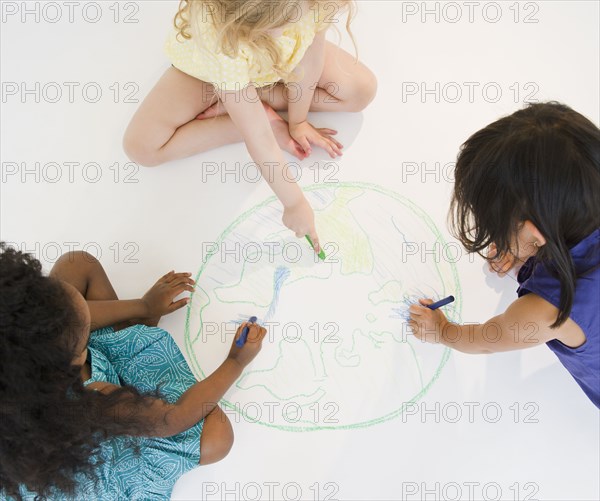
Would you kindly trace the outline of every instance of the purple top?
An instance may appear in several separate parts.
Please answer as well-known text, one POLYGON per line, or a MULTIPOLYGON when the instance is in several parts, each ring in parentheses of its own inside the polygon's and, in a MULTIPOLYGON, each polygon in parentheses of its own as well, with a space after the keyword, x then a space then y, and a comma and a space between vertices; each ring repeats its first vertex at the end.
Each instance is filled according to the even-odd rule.
MULTIPOLYGON (((600 229, 598 229, 570 249, 577 275, 574 299, 570 317, 582 330, 587 338, 584 344, 577 348, 569 348, 557 339, 545 343, 556 354, 560 361, 570 373, 593 403, 600 408, 600 229)), ((543 263, 536 263, 534 257, 528 259, 519 272, 517 279, 520 285, 517 291, 520 297, 528 293, 534 293, 558 308, 560 300, 560 282, 549 271, 543 263)))

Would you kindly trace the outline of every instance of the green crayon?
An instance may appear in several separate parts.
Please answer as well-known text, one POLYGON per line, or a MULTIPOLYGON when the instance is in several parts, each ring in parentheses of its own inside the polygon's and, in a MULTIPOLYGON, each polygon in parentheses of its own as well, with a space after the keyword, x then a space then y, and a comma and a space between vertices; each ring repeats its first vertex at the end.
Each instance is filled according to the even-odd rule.
MULTIPOLYGON (((326 260, 326 256, 322 248, 318 254, 318 257, 322 260, 326 260)), ((309 243, 313 249, 314 251, 314 245, 309 235, 306 235, 306 238, 309 243)))

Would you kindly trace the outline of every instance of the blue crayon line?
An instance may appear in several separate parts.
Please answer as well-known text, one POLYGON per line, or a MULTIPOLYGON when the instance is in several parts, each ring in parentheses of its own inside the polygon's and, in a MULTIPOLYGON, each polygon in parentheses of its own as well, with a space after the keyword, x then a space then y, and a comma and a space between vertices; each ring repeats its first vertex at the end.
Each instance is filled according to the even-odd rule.
POLYGON ((284 283, 289 277, 291 273, 288 267, 280 266, 276 270, 274 275, 273 288, 273 298, 268 311, 265 317, 265 322, 269 320, 274 314, 277 308, 279 302, 280 294, 282 287, 284 283))

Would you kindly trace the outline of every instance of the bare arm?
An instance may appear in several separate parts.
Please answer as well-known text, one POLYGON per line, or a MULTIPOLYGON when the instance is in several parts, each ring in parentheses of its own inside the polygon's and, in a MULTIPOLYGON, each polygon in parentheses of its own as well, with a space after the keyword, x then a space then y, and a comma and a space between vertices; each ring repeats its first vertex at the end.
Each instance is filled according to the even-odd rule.
POLYGON ((449 322, 440 310, 433 311, 424 306, 429 300, 421 301, 421 305, 412 305, 410 309, 411 317, 410 325, 416 337, 424 341, 437 342, 466 353, 490 353, 517 350, 535 346, 557 339, 569 346, 577 347, 585 342, 585 335, 571 318, 558 328, 551 329, 550 325, 555 321, 558 311, 554 306, 535 294, 528 294, 513 302, 506 311, 482 324, 472 324, 460 325, 449 322))
POLYGON ((264 178, 285 207, 292 206, 300 202, 304 197, 302 191, 295 182, 286 178, 285 168, 286 164, 283 154, 277 143, 264 108, 254 86, 249 86, 242 92, 220 92, 220 98, 225 108, 243 137, 250 155, 257 164, 264 178))
POLYGON ((220 98, 225 108, 245 141, 249 154, 256 163, 263 177, 284 206, 283 223, 299 237, 309 235, 314 242, 318 242, 314 219, 314 214, 302 191, 293 178, 294 174, 287 171, 287 166, 282 152, 277 143, 265 111, 254 86, 249 86, 242 92, 220 92, 220 98))
POLYGON ((177 310, 187 304, 188 299, 184 298, 174 302, 174 298, 185 291, 192 292, 194 283, 190 273, 179 273, 169 272, 159 279, 153 286, 141 299, 125 300, 88 300, 87 303, 90 310, 91 322, 91 330, 114 325, 126 321, 145 318, 159 317, 177 310))
POLYGON ((308 48, 298 66, 298 70, 302 76, 301 80, 294 83, 298 93, 298 98, 288 103, 289 119, 290 126, 298 124, 306 121, 309 109, 315 93, 316 86, 323 71, 325 59, 325 30, 316 34, 312 44, 308 48))
POLYGON ((307 122, 307 117, 320 78, 323 72, 325 57, 326 29, 316 34, 312 44, 307 50, 297 68, 302 77, 299 81, 292 84, 296 98, 292 100, 288 100, 289 124, 290 135, 300 144, 307 154, 311 154, 311 144, 315 144, 326 150, 332 158, 342 155, 342 145, 328 134, 324 135, 307 122))
MULTIPOLYGON (((170 404, 160 399, 155 399, 149 407, 144 410, 144 418, 152 423, 152 430, 149 436, 164 437, 175 435, 192 427, 212 411, 226 392, 240 376, 243 370, 260 351, 263 339, 266 333, 265 329, 255 324, 243 324, 238 330, 235 339, 240 335, 242 329, 247 325, 250 329, 245 345, 241 349, 235 345, 235 340, 227 359, 212 374, 202 381, 196 383, 183 393, 176 403, 170 404)), ((88 388, 100 391, 104 393, 109 393, 120 387, 107 383, 97 382, 89 384, 88 388)), ((125 403, 123 415, 128 415, 125 403)))
POLYGON ((141 318, 148 317, 147 312, 147 308, 141 299, 134 299, 130 300, 109 300, 87 301, 90 312, 91 320, 91 330, 94 330, 110 326, 137 318, 141 318))

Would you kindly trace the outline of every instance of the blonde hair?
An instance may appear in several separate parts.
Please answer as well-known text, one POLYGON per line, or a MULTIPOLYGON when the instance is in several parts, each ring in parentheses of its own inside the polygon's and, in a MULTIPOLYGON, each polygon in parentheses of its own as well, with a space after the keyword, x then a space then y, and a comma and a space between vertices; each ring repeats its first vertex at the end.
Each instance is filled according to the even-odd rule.
MULTIPOLYGON (((222 53, 233 58, 238 57, 242 43, 246 44, 255 56, 254 61, 255 69, 260 72, 273 71, 283 80, 291 80, 294 76, 283 70, 283 61, 274 37, 268 31, 280 28, 299 19, 298 15, 302 13, 301 4, 306 0, 180 0, 179 9, 174 20, 174 25, 178 33, 178 37, 188 40, 192 39, 198 20, 212 22, 217 32, 218 46, 222 53)), ((354 0, 308 0, 316 22, 318 21, 331 22, 335 14, 343 10, 347 10, 346 29, 357 49, 350 26, 356 11, 354 0)))

